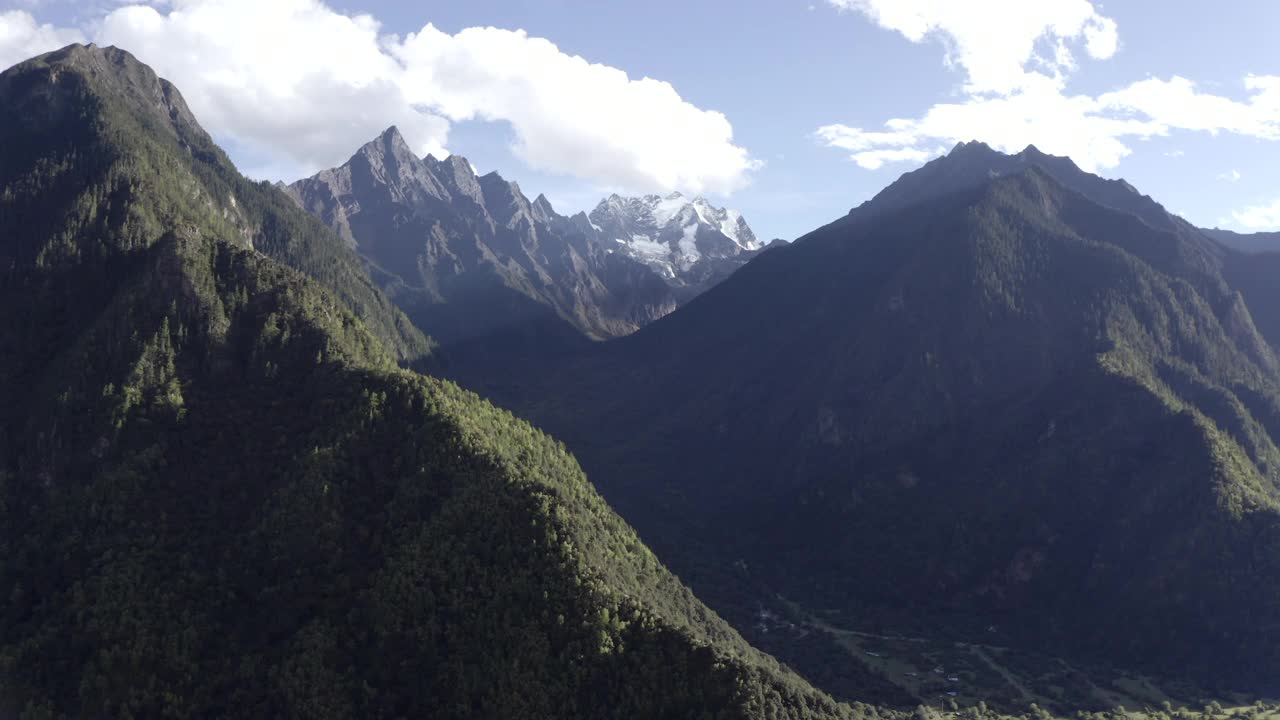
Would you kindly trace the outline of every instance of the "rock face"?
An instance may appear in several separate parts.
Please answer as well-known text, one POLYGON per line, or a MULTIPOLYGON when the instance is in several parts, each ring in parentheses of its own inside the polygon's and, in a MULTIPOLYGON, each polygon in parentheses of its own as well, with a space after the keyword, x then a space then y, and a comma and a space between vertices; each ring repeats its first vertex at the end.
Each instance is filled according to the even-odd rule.
POLYGON ((684 299, 688 299, 722 280, 765 248, 765 243, 758 240, 739 211, 714 207, 701 196, 690 200, 677 192, 664 196, 622 197, 615 194, 603 200, 591 213, 590 221, 599 239, 603 244, 643 263, 661 275, 684 299))
POLYGON ((599 243, 586 216, 559 216, 543 195, 530 202, 518 186, 493 172, 479 177, 466 159, 456 154, 445 159, 417 158, 394 126, 360 149, 346 164, 292 184, 287 189, 301 205, 335 230, 368 261, 381 285, 417 323, 444 343, 464 342, 510 332, 534 333, 542 338, 580 334, 597 340, 625 335, 675 309, 676 297, 664 282, 642 264, 599 243))

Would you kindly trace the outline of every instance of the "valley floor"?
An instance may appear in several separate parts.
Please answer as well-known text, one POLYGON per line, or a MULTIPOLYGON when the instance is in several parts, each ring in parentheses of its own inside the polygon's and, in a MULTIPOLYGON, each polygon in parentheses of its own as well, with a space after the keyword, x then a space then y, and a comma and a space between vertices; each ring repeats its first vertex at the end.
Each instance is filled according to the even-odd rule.
POLYGON ((762 610, 754 630, 766 634, 788 633, 798 641, 814 633, 826 634, 857 664, 905 691, 923 706, 955 716, 971 717, 974 709, 988 708, 995 713, 1046 715, 1057 717, 1077 717, 1080 711, 1108 712, 1109 716, 1131 720, 1156 720, 1169 717, 1225 720, 1240 717, 1268 720, 1280 717, 1280 698, 1255 698, 1233 693, 1212 693, 1184 683, 1113 668, 1090 667, 1045 653, 1034 653, 997 644, 965 642, 861 630, 837 616, 810 610, 779 596, 790 619, 762 610))

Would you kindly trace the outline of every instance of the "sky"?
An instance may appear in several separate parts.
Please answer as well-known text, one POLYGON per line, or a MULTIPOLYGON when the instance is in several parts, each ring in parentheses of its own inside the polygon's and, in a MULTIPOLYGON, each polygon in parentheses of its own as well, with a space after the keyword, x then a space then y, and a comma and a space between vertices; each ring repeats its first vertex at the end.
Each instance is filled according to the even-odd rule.
POLYGON ((604 195, 681 192, 741 210, 761 239, 792 239, 847 212, 899 176, 965 140, 980 140, 1009 153, 1033 144, 1047 153, 1070 156, 1085 170, 1128 181, 1197 225, 1243 231, 1280 230, 1280 25, 1280 0, 811 0, 430 0, 170 0, 136 4, 112 0, 0 0, 0 68, 75 41, 128 49, 177 85, 197 116, 249 177, 290 181, 345 162, 359 146, 395 124, 418 153, 465 155, 480 172, 498 171, 531 196, 544 192, 562 214, 591 209, 604 195))

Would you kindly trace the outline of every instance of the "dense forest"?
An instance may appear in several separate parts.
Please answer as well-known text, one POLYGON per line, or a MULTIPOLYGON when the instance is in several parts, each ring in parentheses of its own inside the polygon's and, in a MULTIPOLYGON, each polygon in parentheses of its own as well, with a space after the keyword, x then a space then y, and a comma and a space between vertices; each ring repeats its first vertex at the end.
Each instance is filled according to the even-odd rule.
POLYGON ((0 74, 6 114, 0 153, 4 192, 0 228, 0 296, 7 309, 0 331, 0 591, 0 715, 25 717, 320 717, 841 718, 875 711, 836 704, 750 645, 683 587, 596 494, 563 445, 456 387, 397 367, 428 347, 420 334, 406 328, 331 235, 300 215, 280 192, 239 178, 189 117, 176 91, 123 51, 75 46, 0 74))
MULTIPOLYGON (((1031 148, 1013 157, 965 144, 793 245, 773 247, 688 305, 620 341, 572 344, 538 363, 537 337, 521 353, 489 352, 483 365, 449 358, 395 306, 345 240, 276 187, 244 179, 198 124, 176 89, 123 50, 77 45, 16 65, 0 81, 0 239, 0 597, 0 717, 874 718, 879 719, 1275 720, 1280 707, 1266 702, 1280 649, 1280 318, 1276 255, 1238 253, 1175 217, 1122 181, 1106 181, 1031 148), (450 381, 418 373, 439 368, 566 439, 568 446, 450 381)), ((437 310, 465 330, 465 303, 437 310)))
MULTIPOLYGON (((1120 181, 1106 181, 1031 148, 1016 157, 971 144, 912 173, 843 219, 763 255, 684 308, 636 333, 567 362, 455 376, 567 441, 605 495, 695 590, 742 627, 753 625, 761 603, 780 613, 778 594, 853 630, 986 643, 1196 680, 1213 687, 1265 691, 1279 665, 1280 423, 1274 264, 1240 257, 1120 181)), ((769 648, 789 658, 785 642, 769 648)))

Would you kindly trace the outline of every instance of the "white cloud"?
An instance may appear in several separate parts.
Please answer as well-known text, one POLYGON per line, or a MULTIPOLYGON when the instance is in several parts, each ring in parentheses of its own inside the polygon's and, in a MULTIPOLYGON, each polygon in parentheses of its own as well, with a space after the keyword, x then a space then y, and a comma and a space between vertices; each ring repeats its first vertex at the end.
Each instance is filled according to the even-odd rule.
POLYGON ((896 160, 917 162, 927 157, 928 147, 976 139, 1009 153, 1033 144, 1048 153, 1071 156, 1083 169, 1094 171, 1114 167, 1132 152, 1128 143, 1178 131, 1224 132, 1280 141, 1280 76, 1249 76, 1244 79, 1245 100, 1201 92, 1193 82, 1183 77, 1145 79, 1095 97, 1067 92, 1067 79, 1077 66, 1069 44, 1083 42, 1089 56, 1107 60, 1117 51, 1119 40, 1116 22, 1100 14, 1088 0, 987 0, 959 3, 948 0, 827 0, 833 6, 862 12, 882 27, 899 32, 915 43, 934 34, 947 46, 947 63, 965 70, 964 98, 932 106, 919 117, 888 120, 883 131, 868 131, 839 123, 818 128, 817 137, 827 145, 850 151, 852 160, 867 168, 896 160), (1036 49, 1047 44, 1054 49, 1049 58, 1036 49))
MULTIPOLYGON (((886 123, 887 132, 865 132, 859 129, 837 124, 825 126, 818 130, 818 137, 829 145, 853 151, 852 158, 865 168, 868 155, 890 149, 924 151, 939 143, 949 146, 961 141, 980 139, 1005 152, 1016 152, 1032 144, 1051 154, 1071 156, 1085 170, 1117 165, 1131 150, 1116 138, 1128 136, 1148 137, 1160 133, 1160 126, 1144 120, 1100 116, 1094 113, 1098 103, 1088 96, 1064 96, 1053 82, 1046 78, 1008 96, 972 97, 963 102, 934 105, 919 119, 894 119, 886 123)), ((923 159, 904 152, 897 158, 904 161, 923 159)))
POLYGON ((839 9, 859 11, 884 28, 898 32, 917 44, 929 37, 939 37, 947 48, 947 64, 962 68, 967 76, 966 92, 1009 94, 1023 87, 1034 74, 1025 68, 1034 61, 1055 75, 1073 69, 1076 64, 1068 43, 1082 41, 1089 57, 1104 59, 1112 57, 1118 49, 1118 36, 1115 22, 1097 12, 1089 0, 915 0, 827 0, 839 9), (1053 48, 1052 56, 1046 57, 1037 53, 1036 43, 1046 39, 1053 48))
POLYGON ((1222 173, 1217 176, 1219 180, 1227 180, 1233 182, 1238 182, 1242 176, 1238 170, 1234 170, 1222 173))
POLYGON ((533 167, 577 175, 628 188, 680 188, 696 192, 726 192, 739 188, 758 163, 733 142, 732 127, 721 113, 704 111, 683 100, 670 84, 648 78, 633 80, 623 71, 563 53, 550 41, 496 28, 470 28, 451 36, 429 25, 390 49, 407 69, 403 85, 412 99, 458 121, 475 118, 510 121, 517 137, 515 151, 533 167))
POLYGON ((1197 131, 1234 133, 1272 140, 1280 140, 1280 77, 1251 76, 1244 78, 1244 88, 1252 93, 1247 102, 1240 102, 1226 97, 1199 92, 1194 82, 1178 75, 1166 80, 1151 78, 1134 83, 1120 90, 1101 95, 1098 99, 1099 110, 1146 116, 1159 124, 1166 132, 1171 129, 1197 131))
POLYGON ((858 165, 869 170, 876 170, 888 163, 909 161, 914 162, 923 162, 931 157, 933 153, 929 151, 912 148, 901 148, 897 149, 890 149, 870 150, 857 153, 854 158, 858 165))
POLYGON ((39 24, 29 12, 17 10, 0 12, 0 69, 4 69, 33 56, 59 48, 72 43, 84 41, 84 35, 78 30, 71 28, 58 28, 48 24, 39 24))
POLYGON ((1244 228, 1252 230, 1269 230, 1280 229, 1280 198, 1269 205, 1252 206, 1232 213, 1235 223, 1244 228))
MULTIPOLYGON (((473 119, 511 123, 517 154, 534 167, 625 189, 728 193, 744 185, 759 163, 733 141, 732 126, 722 114, 701 109, 684 100, 669 83, 647 78, 631 79, 624 71, 565 54, 550 42, 515 31, 476 27, 451 35, 429 25, 404 38, 384 33, 375 17, 340 13, 318 0, 175 0, 160 8, 142 3, 115 9, 94 21, 93 41, 128 49, 178 86, 196 114, 213 134, 266 159, 265 167, 295 166, 302 173, 342 163, 360 145, 394 123, 418 152, 444 154, 452 124, 473 119)), ((22 58, 66 42, 38 42, 38 33, 22 26, 15 33, 22 42, 6 41, 0 20, 0 59, 9 46, 22 58)))
POLYGON ((95 41, 128 49, 177 85, 194 111, 208 130, 266 157, 279 156, 306 172, 339 163, 387 126, 395 123, 417 151, 442 153, 450 125, 444 118, 414 110, 400 82, 404 72, 399 63, 382 49, 377 20, 368 15, 344 16, 313 0, 228 0, 222 1, 178 0, 170 11, 135 5, 110 12, 103 20, 95 41))

